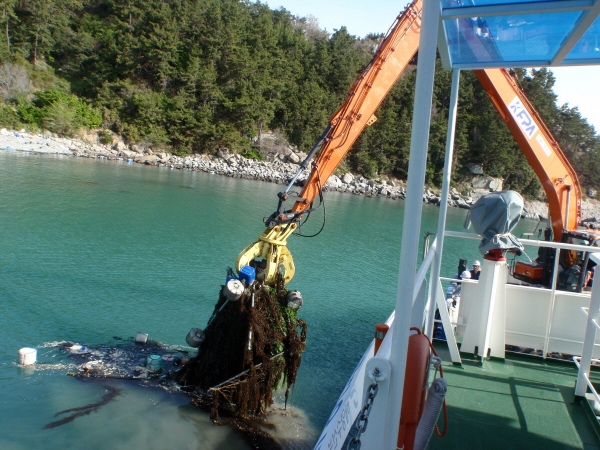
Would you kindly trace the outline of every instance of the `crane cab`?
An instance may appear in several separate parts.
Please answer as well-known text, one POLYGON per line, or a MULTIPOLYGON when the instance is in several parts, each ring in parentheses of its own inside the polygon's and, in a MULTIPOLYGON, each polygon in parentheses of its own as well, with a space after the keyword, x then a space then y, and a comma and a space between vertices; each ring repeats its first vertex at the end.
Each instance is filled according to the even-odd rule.
MULTIPOLYGON (((575 292, 580 292, 587 287, 592 276, 594 263, 589 258, 590 252, 570 250, 563 250, 560 255, 557 289, 575 292)), ((528 284, 550 287, 554 265, 554 260, 556 253, 555 249, 540 246, 536 260, 528 262, 524 261, 519 261, 514 264, 510 273, 515 279, 528 284)), ((600 241, 600 232, 589 230, 565 230, 561 240, 566 243, 582 245, 597 246, 600 241)), ((548 240, 550 232, 546 231, 546 239, 548 240)))

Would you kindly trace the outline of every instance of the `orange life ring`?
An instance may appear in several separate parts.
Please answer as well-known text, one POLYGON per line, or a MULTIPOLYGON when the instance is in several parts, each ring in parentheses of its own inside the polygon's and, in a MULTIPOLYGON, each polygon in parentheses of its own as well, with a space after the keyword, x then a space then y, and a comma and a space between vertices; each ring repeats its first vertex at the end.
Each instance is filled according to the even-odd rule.
POLYGON ((406 450, 412 450, 414 445, 416 430, 423 411, 426 393, 426 383, 428 375, 430 356, 430 343, 428 338, 417 329, 411 328, 417 331, 417 334, 413 334, 409 338, 405 379, 399 432, 397 444, 399 448, 406 450))

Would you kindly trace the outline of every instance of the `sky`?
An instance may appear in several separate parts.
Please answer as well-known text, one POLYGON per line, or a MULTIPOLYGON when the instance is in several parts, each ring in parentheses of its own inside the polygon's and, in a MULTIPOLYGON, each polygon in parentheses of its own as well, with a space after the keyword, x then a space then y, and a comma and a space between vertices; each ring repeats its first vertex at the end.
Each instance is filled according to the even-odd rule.
MULTIPOLYGON (((304 17, 311 15, 317 18, 320 27, 331 33, 345 25, 349 33, 358 37, 363 37, 369 33, 386 33, 396 17, 410 1, 406 0, 378 0, 372 1, 360 0, 265 0, 271 9, 277 9, 282 7, 299 17, 304 17)), ((552 69, 556 79, 554 91, 558 98, 557 103, 559 107, 566 103, 572 108, 577 107, 582 116, 600 133, 600 94, 597 89, 590 93, 590 86, 596 86, 600 79, 600 66, 590 66, 586 67, 573 67, 552 69)))

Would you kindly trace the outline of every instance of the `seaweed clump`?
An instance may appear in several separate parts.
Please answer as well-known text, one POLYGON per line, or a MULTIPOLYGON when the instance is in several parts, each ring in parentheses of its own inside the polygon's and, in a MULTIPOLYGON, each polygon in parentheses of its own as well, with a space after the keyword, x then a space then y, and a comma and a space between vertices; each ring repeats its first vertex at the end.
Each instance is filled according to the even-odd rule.
POLYGON ((284 285, 283 278, 279 277, 273 287, 254 281, 246 287, 240 298, 234 301, 227 301, 226 289, 223 285, 214 312, 204 333, 204 339, 198 349, 198 355, 188 361, 176 375, 176 380, 181 386, 193 387, 193 404, 210 410, 212 421, 217 422, 221 411, 239 418, 264 417, 267 409, 273 402, 273 391, 282 385, 286 385, 285 400, 287 404, 290 387, 294 384, 306 344, 306 323, 297 317, 298 309, 288 302, 288 291, 284 285))

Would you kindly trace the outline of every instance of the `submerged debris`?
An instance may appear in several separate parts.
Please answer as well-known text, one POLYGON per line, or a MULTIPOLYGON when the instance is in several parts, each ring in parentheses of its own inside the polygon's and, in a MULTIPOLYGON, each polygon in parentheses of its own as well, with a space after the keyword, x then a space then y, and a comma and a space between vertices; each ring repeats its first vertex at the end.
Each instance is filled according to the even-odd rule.
POLYGON ((306 343, 306 322, 297 318, 298 308, 297 296, 287 300, 288 292, 284 285, 283 279, 280 275, 274 288, 252 280, 238 299, 232 301, 226 286, 222 287, 219 299, 199 346, 198 355, 190 360, 178 373, 174 374, 176 380, 183 386, 193 386, 195 390, 193 400, 196 405, 210 409, 213 421, 218 421, 218 411, 226 412, 237 417, 263 417, 267 409, 273 402, 273 390, 284 383, 286 387, 285 397, 287 402, 290 387, 294 384, 306 343))
POLYGON ((107 385, 102 385, 107 391, 100 401, 83 406, 69 409, 61 411, 55 414, 55 417, 68 413, 73 413, 68 416, 56 421, 49 423, 44 426, 44 429, 51 429, 71 422, 77 418, 91 413, 92 412, 97 412, 99 408, 107 404, 121 394, 120 390, 114 387, 107 385))
MULTIPOLYGON (((40 348, 57 348, 58 354, 70 362, 54 364, 41 363, 36 365, 34 370, 59 370, 86 382, 95 381, 106 391, 99 401, 85 405, 56 412, 55 417, 66 416, 45 425, 43 429, 52 429, 71 422, 78 418, 95 412, 121 395, 121 389, 113 385, 107 384, 106 379, 131 380, 151 388, 160 388, 170 393, 179 392, 197 398, 196 388, 189 389, 183 388, 174 381, 174 377, 191 356, 188 350, 162 344, 148 339, 143 345, 137 338, 125 340, 115 336, 112 342, 98 345, 86 345, 65 341, 46 343, 40 348), (157 371, 155 365, 157 359, 149 356, 160 357, 161 369, 157 371)), ((262 420, 250 420, 234 417, 223 420, 222 424, 230 426, 253 448, 281 450, 283 446, 264 429, 270 425, 262 420)))
MULTIPOLYGON (((267 410, 273 403, 273 392, 279 387, 286 386, 285 401, 287 405, 290 387, 294 384, 306 344, 307 324, 296 316, 303 301, 299 292, 286 290, 281 274, 273 288, 255 280, 242 282, 235 279, 235 296, 223 286, 213 314, 205 330, 193 329, 188 338, 188 342, 198 346, 198 354, 189 354, 187 350, 165 346, 158 342, 142 339, 123 340, 115 337, 116 342, 95 346, 89 346, 68 342, 53 343, 48 345, 57 348, 71 361, 68 365, 45 365, 49 368, 67 368, 71 376, 83 378, 134 380, 172 392, 181 391, 191 395, 193 403, 210 411, 214 422, 219 424, 219 413, 235 416, 225 421, 242 433, 248 442, 262 442, 261 449, 270 441, 269 448, 278 448, 278 444, 252 422, 265 417, 267 410)), ((72 413, 68 416, 48 424, 44 428, 54 428, 97 410, 121 394, 117 388, 103 385, 108 391, 99 402, 58 412, 56 416, 72 413)))

